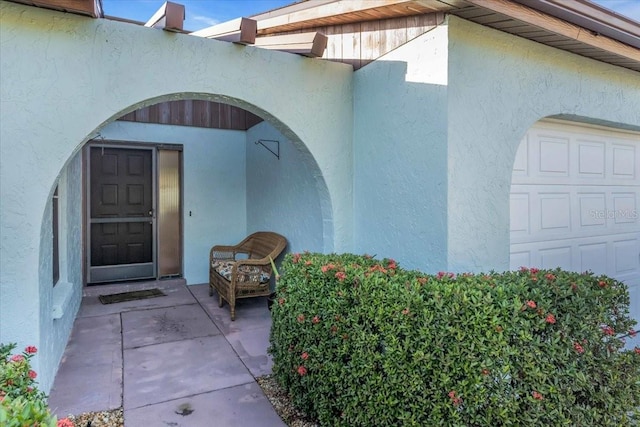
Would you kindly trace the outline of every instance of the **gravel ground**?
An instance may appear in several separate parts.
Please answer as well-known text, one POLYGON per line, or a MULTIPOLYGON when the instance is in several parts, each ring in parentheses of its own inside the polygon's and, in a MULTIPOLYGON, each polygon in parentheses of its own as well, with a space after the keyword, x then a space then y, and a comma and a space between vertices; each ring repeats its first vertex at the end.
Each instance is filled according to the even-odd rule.
MULTIPOLYGON (((318 427, 318 424, 311 420, 302 412, 294 408, 288 396, 271 376, 267 375, 256 379, 258 383, 282 420, 290 427, 318 427)), ((69 416, 68 419, 73 422, 74 427, 124 427, 123 409, 120 408, 116 410, 85 413, 78 415, 69 416)))
POLYGON ((285 391, 278 385, 276 381, 271 375, 256 378, 258 383, 282 420, 290 427, 318 427, 318 424, 308 418, 305 414, 294 407, 285 391))
POLYGON ((70 421, 72 421, 75 427, 124 427, 123 409, 121 408, 115 410, 85 413, 78 415, 74 415, 67 417, 70 421))

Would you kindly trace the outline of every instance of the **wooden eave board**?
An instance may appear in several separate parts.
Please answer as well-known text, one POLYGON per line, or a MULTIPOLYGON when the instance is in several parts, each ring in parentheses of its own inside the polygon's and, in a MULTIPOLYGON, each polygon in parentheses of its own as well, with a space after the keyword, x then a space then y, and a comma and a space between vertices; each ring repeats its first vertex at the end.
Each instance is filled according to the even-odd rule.
POLYGON ((595 46, 555 32, 548 29, 540 27, 498 12, 489 11, 477 6, 473 6, 449 12, 452 14, 479 24, 552 47, 560 49, 576 54, 609 63, 613 65, 621 66, 635 70, 640 69, 640 63, 635 63, 632 59, 600 47, 595 46), (605 60, 597 59, 596 54, 612 54, 620 60, 605 60), (629 66, 629 63, 638 65, 629 66))
POLYGON ((413 16, 433 13, 434 12, 452 10, 453 7, 437 2, 442 6, 438 8, 425 6, 418 1, 415 1, 351 12, 332 16, 315 18, 272 27, 264 22, 258 21, 258 35, 266 35, 276 33, 288 32, 320 27, 347 24, 354 24, 369 21, 401 17, 402 16, 413 16))
POLYGON ((42 7, 48 9, 89 16, 93 18, 98 18, 103 16, 103 12, 101 8, 99 0, 8 0, 16 3, 20 3, 32 6, 42 7))

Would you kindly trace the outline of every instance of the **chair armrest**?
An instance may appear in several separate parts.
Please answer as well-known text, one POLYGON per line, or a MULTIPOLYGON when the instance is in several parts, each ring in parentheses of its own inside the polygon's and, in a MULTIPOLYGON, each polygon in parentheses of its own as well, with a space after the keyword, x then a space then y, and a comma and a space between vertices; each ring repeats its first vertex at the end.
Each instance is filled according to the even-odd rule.
POLYGON ((211 248, 210 253, 210 262, 218 260, 235 260, 236 251, 236 247, 234 246, 220 245, 216 245, 211 248))

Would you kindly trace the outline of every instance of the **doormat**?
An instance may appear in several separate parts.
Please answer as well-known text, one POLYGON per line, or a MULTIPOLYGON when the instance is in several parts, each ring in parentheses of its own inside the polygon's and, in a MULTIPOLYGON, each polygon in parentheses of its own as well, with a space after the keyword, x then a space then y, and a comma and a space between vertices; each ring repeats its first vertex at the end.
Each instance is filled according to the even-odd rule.
POLYGON ((163 296, 167 295, 157 288, 143 290, 120 293, 108 295, 100 295, 99 299, 102 304, 109 304, 130 301, 151 298, 163 296))

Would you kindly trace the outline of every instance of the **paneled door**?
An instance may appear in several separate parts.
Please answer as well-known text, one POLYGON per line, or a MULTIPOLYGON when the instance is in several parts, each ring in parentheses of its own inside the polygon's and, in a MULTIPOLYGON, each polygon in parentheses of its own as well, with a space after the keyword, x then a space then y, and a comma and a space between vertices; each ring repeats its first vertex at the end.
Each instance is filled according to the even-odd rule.
POLYGON ((89 217, 89 283, 95 283, 150 278, 156 277, 156 259, 154 238, 155 232, 154 149, 122 148, 104 146, 92 146, 89 152, 89 191, 88 195, 89 217))

